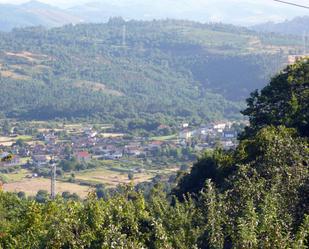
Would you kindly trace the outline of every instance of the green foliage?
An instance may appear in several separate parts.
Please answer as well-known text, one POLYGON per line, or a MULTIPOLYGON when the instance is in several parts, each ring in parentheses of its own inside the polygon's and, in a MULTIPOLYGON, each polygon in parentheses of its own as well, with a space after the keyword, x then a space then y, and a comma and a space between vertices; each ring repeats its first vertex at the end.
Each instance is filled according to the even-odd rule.
POLYGON ((187 193, 194 194, 198 194, 204 187, 206 180, 210 179, 218 187, 224 187, 225 184, 224 179, 233 172, 235 168, 233 165, 233 158, 231 153, 226 153, 221 149, 217 149, 213 152, 206 152, 204 156, 195 164, 193 166, 191 170, 190 174, 186 174, 185 177, 180 178, 177 186, 174 190, 173 194, 175 194, 179 199, 183 199, 183 195, 187 193))
POLYGON ((64 27, 46 30, 42 28, 17 29, 9 33, 0 34, 0 52, 1 56, 0 83, 1 88, 0 103, 1 112, 9 117, 36 119, 71 118, 88 118, 121 123, 118 129, 134 129, 155 130, 159 123, 181 120, 218 120, 224 118, 240 118, 239 111, 242 106, 240 103, 252 89, 263 87, 269 74, 275 72, 278 68, 276 64, 278 57, 283 60, 282 54, 271 55, 267 53, 252 53, 249 40, 258 38, 248 31, 234 27, 216 24, 209 25, 190 22, 166 20, 167 21, 140 22, 134 21, 126 22, 127 32, 127 46, 122 47, 122 34, 123 22, 100 24, 69 25, 64 27), (30 52, 29 57, 18 56, 24 51, 30 52), (12 77, 7 77, 8 72, 13 73, 12 77))
MULTIPOLYGON (((263 124, 249 126, 254 132, 241 141, 235 151, 224 151, 219 149, 207 154, 194 165, 189 174, 180 172, 178 185, 174 191, 177 196, 168 196, 163 190, 163 186, 158 184, 151 190, 146 199, 142 192, 135 191, 132 186, 120 186, 110 197, 103 186, 97 186, 96 193, 91 193, 85 201, 78 201, 69 197, 70 193, 64 193, 65 200, 60 197, 50 201, 46 191, 39 191, 35 199, 18 198, 16 194, 0 192, 0 248, 57 248, 61 249, 70 248, 120 248, 136 249, 140 248, 161 249, 187 249, 191 248, 228 249, 232 248, 243 249, 304 249, 309 247, 309 211, 308 207, 309 173, 308 139, 297 125, 288 128, 272 120, 269 125, 263 124)), ((304 117, 302 111, 295 111, 295 120, 300 120, 304 117)), ((302 96, 307 89, 303 87, 298 96, 302 96)), ((282 119, 289 120, 286 113, 282 119)))
POLYGON ((134 178, 134 173, 133 172, 129 172, 128 174, 128 178, 131 182, 134 178))
POLYGON ((35 200, 39 203, 44 203, 49 199, 49 195, 47 191, 45 190, 39 190, 36 195, 35 198, 35 200))
POLYGON ((222 197, 217 193, 215 188, 211 181, 207 179, 206 184, 205 192, 202 192, 201 197, 201 208, 205 217, 206 221, 205 228, 205 234, 203 239, 203 243, 205 247, 212 249, 224 249, 224 235, 223 226, 225 217, 224 216, 225 207, 222 201, 222 197))
POLYGON ((309 59, 305 59, 293 65, 289 66, 281 73, 272 79, 269 85, 264 88, 260 93, 256 91, 252 93, 250 98, 247 100, 248 108, 242 112, 243 114, 249 117, 250 123, 250 127, 248 127, 242 137, 247 137, 255 134, 260 129, 268 125, 276 125, 274 126, 282 125, 294 128, 303 136, 309 136, 309 116, 308 112, 309 106, 309 59))

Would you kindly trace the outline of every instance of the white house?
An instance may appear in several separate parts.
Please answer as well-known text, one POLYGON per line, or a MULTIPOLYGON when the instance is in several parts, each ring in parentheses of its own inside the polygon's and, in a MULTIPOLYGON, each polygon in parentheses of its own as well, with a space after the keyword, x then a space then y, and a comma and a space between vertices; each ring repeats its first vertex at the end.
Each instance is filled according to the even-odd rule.
POLYGON ((216 123, 213 125, 213 129, 217 131, 218 132, 222 133, 225 128, 226 128, 227 124, 225 123, 216 123))
POLYGON ((119 152, 115 152, 111 154, 105 156, 105 158, 111 160, 115 160, 119 159, 123 157, 123 153, 118 151, 119 152))
POLYGON ((189 123, 183 123, 182 126, 182 128, 188 128, 189 127, 189 123))
POLYGON ((224 131, 222 137, 228 139, 233 139, 237 137, 237 133, 234 131, 224 131))
POLYGON ((191 138, 192 136, 192 132, 186 129, 187 130, 180 131, 178 137, 179 135, 179 139, 182 139, 187 140, 191 138))

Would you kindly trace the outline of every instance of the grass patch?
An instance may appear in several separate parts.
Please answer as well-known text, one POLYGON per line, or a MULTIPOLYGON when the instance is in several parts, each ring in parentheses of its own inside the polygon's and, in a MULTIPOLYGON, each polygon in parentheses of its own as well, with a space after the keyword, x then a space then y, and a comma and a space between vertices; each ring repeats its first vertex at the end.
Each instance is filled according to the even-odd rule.
MULTIPOLYGON (((76 181, 85 181, 90 183, 93 184, 93 183, 98 184, 104 184, 108 187, 114 187, 118 185, 119 184, 128 184, 131 182, 128 178, 128 172, 130 171, 123 171, 125 170, 120 171, 120 169, 114 169, 96 168, 98 169, 88 170, 84 171, 75 173, 75 177, 76 181)), ((143 182, 149 181, 155 176, 151 173, 146 171, 147 172, 139 173, 135 173, 133 183, 136 184, 143 182)))
POLYGON ((8 183, 17 182, 22 180, 26 178, 27 174, 28 175, 32 173, 25 169, 22 169, 18 170, 18 171, 6 174, 1 174, 4 178, 6 183, 8 183))
POLYGON ((15 138, 16 140, 20 139, 27 142, 30 141, 32 141, 34 139, 30 136, 23 135, 19 136, 15 138))
POLYGON ((165 141, 172 140, 177 138, 177 134, 173 134, 175 135, 163 136, 152 137, 151 140, 160 141, 165 141))

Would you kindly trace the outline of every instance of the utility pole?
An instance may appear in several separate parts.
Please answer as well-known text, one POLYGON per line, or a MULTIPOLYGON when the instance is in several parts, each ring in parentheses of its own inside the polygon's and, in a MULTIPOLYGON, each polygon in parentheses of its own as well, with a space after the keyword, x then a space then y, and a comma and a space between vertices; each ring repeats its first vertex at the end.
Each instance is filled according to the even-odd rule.
POLYGON ((50 160, 51 172, 51 199, 54 200, 56 196, 56 162, 52 159, 50 160))

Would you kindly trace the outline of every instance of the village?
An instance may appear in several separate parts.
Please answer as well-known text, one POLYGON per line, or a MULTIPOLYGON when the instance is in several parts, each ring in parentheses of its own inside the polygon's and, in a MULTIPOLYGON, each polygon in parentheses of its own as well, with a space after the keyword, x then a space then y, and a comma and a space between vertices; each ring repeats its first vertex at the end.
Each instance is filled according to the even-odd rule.
MULTIPOLYGON (((51 160, 57 163, 57 176, 59 181, 80 185, 95 186, 102 183, 110 187, 115 187, 119 184, 128 183, 133 180, 135 184, 154 180, 159 178, 167 180, 179 170, 188 170, 191 164, 207 150, 212 150, 217 147, 227 150, 235 148, 237 144, 237 136, 244 123, 228 122, 216 122, 205 125, 194 127, 187 123, 180 123, 176 134, 154 137, 148 137, 134 136, 113 132, 111 126, 105 125, 73 124, 62 124, 58 123, 53 127, 49 127, 44 124, 29 125, 26 130, 16 129, 13 124, 9 129, 2 129, 2 135, 0 139, 0 156, 1 160, 0 169, 0 179, 10 191, 24 191, 23 183, 28 184, 29 180, 33 181, 46 180, 50 178, 50 164, 51 160), (20 172, 24 172, 20 177, 16 177, 20 172), (35 130, 29 128, 35 126, 35 130)), ((161 124, 158 129, 166 129, 168 126, 161 124)))

